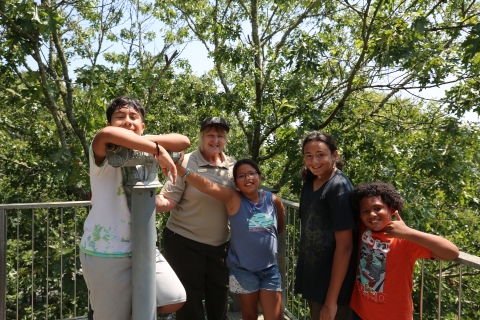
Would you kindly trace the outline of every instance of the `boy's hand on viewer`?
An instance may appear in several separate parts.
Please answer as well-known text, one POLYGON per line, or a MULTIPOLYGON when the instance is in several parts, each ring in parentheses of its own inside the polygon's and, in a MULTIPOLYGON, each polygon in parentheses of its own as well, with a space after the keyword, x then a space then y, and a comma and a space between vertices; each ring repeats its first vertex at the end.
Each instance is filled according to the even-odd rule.
POLYGON ((398 212, 398 210, 395 210, 394 215, 396 219, 390 222, 385 229, 385 234, 395 238, 405 239, 408 235, 411 229, 411 228, 407 226, 401 218, 398 212))
POLYGON ((167 151, 161 146, 159 146, 160 150, 160 155, 157 156, 157 160, 159 165, 162 170, 163 174, 167 177, 168 176, 168 172, 170 172, 172 176, 172 181, 174 185, 176 183, 177 175, 177 169, 172 159, 167 151))

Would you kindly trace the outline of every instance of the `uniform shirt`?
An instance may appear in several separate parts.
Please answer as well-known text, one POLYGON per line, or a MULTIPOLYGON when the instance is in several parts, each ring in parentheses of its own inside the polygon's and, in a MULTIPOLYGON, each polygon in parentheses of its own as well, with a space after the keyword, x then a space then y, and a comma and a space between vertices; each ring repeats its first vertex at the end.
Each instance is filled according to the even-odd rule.
MULTIPOLYGON (((228 241, 230 237, 230 233, 226 209, 224 203, 207 194, 203 193, 189 184, 179 176, 175 185, 171 181, 170 175, 161 192, 161 194, 179 203, 170 213, 170 216, 167 222, 166 227, 172 231, 186 238, 202 243, 214 246, 220 245, 228 241)), ((233 167, 235 163, 234 159, 223 154, 224 162, 217 166, 213 166, 206 161, 199 150, 193 152, 185 155, 182 166, 189 168, 194 172, 204 177, 217 184, 228 187, 235 188, 233 181, 233 167)))

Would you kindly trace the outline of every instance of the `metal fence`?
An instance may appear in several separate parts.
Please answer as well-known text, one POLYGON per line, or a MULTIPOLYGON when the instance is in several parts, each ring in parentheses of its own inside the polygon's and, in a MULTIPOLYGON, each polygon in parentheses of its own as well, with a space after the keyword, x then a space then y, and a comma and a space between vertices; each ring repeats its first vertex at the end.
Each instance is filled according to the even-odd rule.
MULTIPOLYGON (((88 295, 81 271, 77 248, 82 234, 83 223, 90 209, 90 201, 75 202, 20 204, 0 205, 0 320, 11 319, 61 319, 84 318, 88 311, 88 295)), ((480 258, 462 252, 457 262, 419 262, 415 277, 414 294, 416 318, 445 318, 445 316, 459 319, 469 310, 476 307, 468 297, 479 292, 480 288, 472 288, 468 283, 469 277, 477 274, 480 269, 480 258), (425 306, 424 301, 431 301, 431 295, 437 296, 437 315, 424 315, 425 306), (455 294, 456 306, 442 304, 442 297, 448 297, 450 302, 455 294)), ((292 319, 310 319, 306 303, 302 298, 293 293, 294 274, 300 230, 300 223, 297 218, 298 204, 284 200, 286 212, 286 230, 279 240, 279 268, 283 274, 284 286, 283 298, 286 316, 292 319)))
POLYGON ((88 308, 87 289, 81 273, 80 263, 78 257, 78 245, 82 232, 84 219, 88 213, 90 206, 90 201, 76 202, 46 203, 0 205, 0 229, 3 235, 0 245, 0 285, 2 289, 0 295, 0 319, 58 319, 71 318, 87 314, 88 308))
MULTIPOLYGON (((474 287, 464 284, 470 277, 480 276, 480 257, 461 252, 459 258, 454 261, 431 261, 424 259, 418 261, 414 278, 414 288, 413 297, 415 308, 414 319, 461 319, 465 313, 464 319, 480 319, 480 309, 470 297, 479 295, 480 287, 474 287), (425 308, 424 301, 436 300, 436 307, 429 310, 436 309, 436 314, 425 314, 425 308), (457 305, 447 304, 442 301, 442 297, 449 301, 455 300, 457 305), (452 296, 457 297, 452 300, 452 296), (464 294, 465 289, 468 293, 464 294)), ((285 313, 292 319, 310 320, 306 301, 293 293, 294 273, 300 235, 300 222, 298 218, 298 203, 283 200, 286 212, 286 231, 285 249, 286 271, 284 276, 285 282, 285 313)))

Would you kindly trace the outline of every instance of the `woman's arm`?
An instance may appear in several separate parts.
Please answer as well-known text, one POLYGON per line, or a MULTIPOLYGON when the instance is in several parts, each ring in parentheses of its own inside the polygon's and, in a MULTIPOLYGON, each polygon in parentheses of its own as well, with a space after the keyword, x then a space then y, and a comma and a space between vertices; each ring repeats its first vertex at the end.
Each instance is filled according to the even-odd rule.
POLYGON ((326 299, 320 313, 320 319, 325 320, 334 320, 337 312, 337 301, 340 290, 346 275, 353 248, 352 229, 335 232, 336 246, 333 259, 332 269, 330 282, 327 293, 326 299))
POLYGON ((285 227, 285 211, 283 203, 279 197, 275 194, 272 194, 277 213, 278 230, 278 234, 281 234, 285 227))
POLYGON ((177 206, 178 202, 168 198, 161 194, 160 194, 156 196, 156 212, 167 212, 172 210, 177 206))
POLYGON ((185 168, 181 165, 183 156, 176 164, 178 175, 180 176, 187 182, 202 192, 211 196, 224 203, 226 207, 228 215, 233 215, 237 212, 240 207, 240 203, 241 199, 239 192, 231 188, 218 185, 212 182, 208 179, 204 177, 197 174, 189 169, 185 168))

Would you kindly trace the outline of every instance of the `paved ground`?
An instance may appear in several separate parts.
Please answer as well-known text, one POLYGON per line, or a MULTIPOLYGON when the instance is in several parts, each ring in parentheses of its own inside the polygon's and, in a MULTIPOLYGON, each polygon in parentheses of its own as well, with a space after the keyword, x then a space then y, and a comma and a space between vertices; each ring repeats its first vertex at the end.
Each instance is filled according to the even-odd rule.
MULTIPOLYGON (((241 320, 241 312, 233 312, 229 311, 228 314, 228 320, 241 320)), ((76 317, 78 318, 64 319, 67 320, 88 320, 88 318, 86 317, 76 317)), ((263 320, 264 318, 262 314, 259 314, 258 319, 259 320, 263 320)), ((285 316, 285 319, 290 319, 285 316)), ((166 318, 169 319, 174 319, 173 317, 171 318, 166 318)))
MULTIPOLYGON (((241 312, 233 312, 229 311, 228 314, 228 319, 231 320, 241 320, 241 312)), ((259 314, 258 320, 264 320, 263 315, 259 314)))
MULTIPOLYGON (((229 311, 228 314, 228 316, 229 320, 241 320, 241 312, 233 312, 229 311)), ((262 314, 259 314, 258 319, 259 320, 263 320, 264 318, 262 314)), ((288 320, 290 319, 286 316, 284 316, 284 319, 288 320)))

